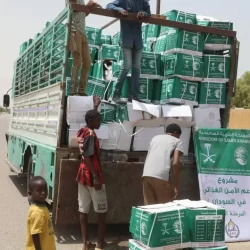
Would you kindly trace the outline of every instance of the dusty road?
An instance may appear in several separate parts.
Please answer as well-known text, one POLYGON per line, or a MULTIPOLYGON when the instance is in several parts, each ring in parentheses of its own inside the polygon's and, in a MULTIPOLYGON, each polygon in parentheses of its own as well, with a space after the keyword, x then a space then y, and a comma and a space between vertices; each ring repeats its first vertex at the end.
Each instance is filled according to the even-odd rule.
MULTIPOLYGON (((6 149, 5 132, 8 129, 9 115, 5 114, 0 114, 0 167, 0 250, 24 250, 25 248, 26 217, 28 209, 25 180, 24 178, 18 178, 15 174, 11 173, 4 161, 6 154, 6 149)), ((58 239, 57 250, 81 250, 81 240, 80 233, 78 228, 68 228, 66 229, 61 229, 57 234, 58 239)), ((126 244, 123 240, 128 236, 126 227, 120 227, 116 228, 110 228, 108 234, 108 241, 114 240, 119 242, 119 249, 127 250, 126 244)), ((250 250, 250 243, 238 243, 236 244, 231 244, 228 250, 250 250)), ((95 236, 95 227, 90 231, 93 231, 92 235, 95 236)), ((92 241, 94 242, 94 237, 92 237, 92 241)))

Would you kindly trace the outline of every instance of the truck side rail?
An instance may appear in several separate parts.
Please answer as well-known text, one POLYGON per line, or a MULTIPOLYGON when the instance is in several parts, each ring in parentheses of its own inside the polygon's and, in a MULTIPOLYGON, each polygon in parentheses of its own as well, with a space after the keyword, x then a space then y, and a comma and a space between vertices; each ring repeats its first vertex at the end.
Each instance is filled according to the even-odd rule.
MULTIPOLYGON (((236 31, 232 31, 217 29, 218 28, 207 27, 196 25, 184 23, 173 21, 161 19, 153 17, 145 17, 143 20, 144 23, 155 24, 155 25, 166 26, 174 28, 177 28, 193 32, 200 32, 219 35, 236 38, 236 31)), ((87 7, 88 6, 71 3, 70 6, 73 11, 78 12, 83 12, 92 14, 121 19, 124 19, 134 21, 138 21, 137 16, 134 14, 130 14, 126 17, 121 16, 120 14, 114 11, 103 9, 98 8, 90 11, 91 10, 87 7)))
POLYGON ((66 26, 69 21, 70 12, 69 8, 65 8, 55 20, 51 23, 48 26, 32 43, 26 50, 25 52, 20 55, 15 64, 15 70, 13 86, 13 97, 21 96, 38 90, 62 81, 65 74, 65 70, 64 65, 67 52, 65 41, 67 40, 67 36, 68 30, 66 26))

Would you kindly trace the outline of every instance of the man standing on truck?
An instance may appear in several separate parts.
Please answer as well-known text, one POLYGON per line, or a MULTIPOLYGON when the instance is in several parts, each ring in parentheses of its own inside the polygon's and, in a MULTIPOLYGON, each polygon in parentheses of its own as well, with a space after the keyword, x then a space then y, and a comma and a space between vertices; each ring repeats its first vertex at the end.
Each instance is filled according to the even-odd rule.
MULTIPOLYGON (((122 104, 123 102, 120 98, 121 93, 123 85, 131 68, 132 68, 131 85, 131 90, 132 94, 131 99, 139 101, 137 96, 139 92, 139 81, 141 70, 141 63, 143 47, 142 32, 142 23, 140 22, 121 19, 120 22, 121 25, 120 44, 123 54, 123 63, 116 87, 113 99, 114 103, 122 104)), ((141 20, 146 16, 151 16, 150 5, 148 0, 116 0, 108 4, 106 8, 112 10, 119 12, 123 17, 127 17, 128 13, 132 13, 137 14, 137 19, 141 20)))
POLYGON ((101 116, 97 109, 100 103, 100 97, 94 97, 94 105, 95 109, 91 110, 86 113, 85 118, 87 126, 82 128, 78 131, 77 136, 80 152, 82 156, 81 162, 77 176, 78 186, 78 198, 80 217, 80 221, 82 233, 83 241, 83 250, 87 250, 91 248, 91 244, 88 243, 88 235, 87 231, 88 217, 92 203, 93 203, 94 210, 98 216, 98 239, 97 244, 95 248, 97 250, 104 249, 105 220, 106 216, 107 208, 107 199, 101 166, 100 157, 100 152, 99 141, 94 131, 95 129, 99 129, 101 122, 101 116))
POLYGON ((179 139, 181 135, 181 128, 176 124, 170 124, 166 129, 166 135, 159 135, 154 137, 150 143, 147 156, 144 167, 143 176, 143 188, 144 204, 147 205, 156 204, 160 204, 170 202, 177 198, 178 194, 179 182, 179 159, 183 152, 182 141, 179 139), (170 174, 171 166, 173 171, 173 184, 170 178, 170 174), (172 165, 171 162, 172 157, 173 158, 172 165))
MULTIPOLYGON (((72 16, 72 24, 71 29, 69 49, 72 53, 73 61, 71 76, 71 95, 79 94, 82 95, 86 95, 86 88, 89 70, 91 66, 91 59, 89 49, 88 42, 85 29, 85 19, 88 13, 80 12, 74 12, 72 16), (80 84, 78 88, 78 73, 81 68, 80 84)), ((91 0, 86 5, 91 9, 93 9, 102 6, 91 0)), ((85 0, 66 0, 66 4, 71 3, 75 3, 85 5, 85 0)))

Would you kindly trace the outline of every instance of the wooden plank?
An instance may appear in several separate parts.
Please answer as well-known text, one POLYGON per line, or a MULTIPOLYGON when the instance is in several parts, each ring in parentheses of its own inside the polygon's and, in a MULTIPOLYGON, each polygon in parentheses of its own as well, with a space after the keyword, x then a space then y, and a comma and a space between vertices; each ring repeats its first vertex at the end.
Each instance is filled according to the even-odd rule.
MULTIPOLYGON (((201 32, 205 33, 212 34, 220 35, 228 37, 236 37, 236 31, 232 31, 217 29, 218 28, 207 27, 196 25, 189 24, 173 21, 167 20, 163 20, 158 18, 150 17, 145 17, 143 21, 145 23, 153 24, 170 27, 177 28, 192 32, 201 32)), ((126 17, 123 17, 118 13, 117 12, 105 9, 99 9, 101 8, 95 9, 90 11, 90 10, 87 6, 83 5, 75 4, 71 3, 73 4, 70 4, 71 9, 76 12, 83 12, 103 16, 116 18, 129 20, 134 21, 138 21, 137 16, 136 14, 130 14, 126 17)))

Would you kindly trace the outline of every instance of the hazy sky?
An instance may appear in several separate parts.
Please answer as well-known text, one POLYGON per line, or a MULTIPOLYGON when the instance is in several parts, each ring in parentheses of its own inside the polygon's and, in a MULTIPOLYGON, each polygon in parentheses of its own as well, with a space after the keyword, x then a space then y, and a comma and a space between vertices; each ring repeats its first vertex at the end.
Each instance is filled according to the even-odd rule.
MULTIPOLYGON (((34 37, 36 33, 40 32, 44 27, 45 23, 54 19, 64 7, 65 0, 0 0, 0 57, 0 82, 1 86, 0 91, 0 107, 2 104, 2 95, 11 87, 13 74, 13 65, 18 56, 20 45, 27 40, 34 37)), ((250 1, 248 0, 188 0, 162 0, 161 9, 163 12, 174 9, 197 14, 214 17, 219 20, 228 20, 234 22, 234 28, 238 33, 238 39, 241 43, 238 77, 240 77, 245 71, 250 70, 250 66, 248 58, 250 55, 250 15, 249 11, 250 7, 250 1)), ((87 19, 87 25, 95 27, 102 25, 111 19, 94 15, 90 15, 87 19)), ((119 30, 119 23, 116 23, 104 32, 108 34, 113 34, 119 30)), ((155 13, 156 4, 156 0, 150 0, 152 13, 155 13)), ((103 7, 112 0, 99 0, 99 2, 103 7)))

